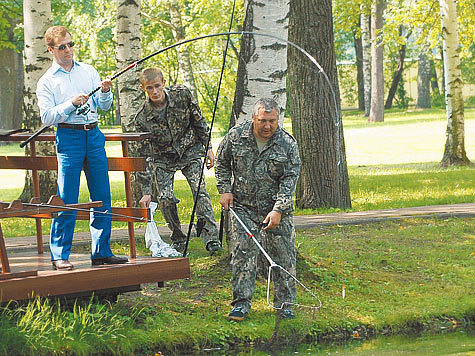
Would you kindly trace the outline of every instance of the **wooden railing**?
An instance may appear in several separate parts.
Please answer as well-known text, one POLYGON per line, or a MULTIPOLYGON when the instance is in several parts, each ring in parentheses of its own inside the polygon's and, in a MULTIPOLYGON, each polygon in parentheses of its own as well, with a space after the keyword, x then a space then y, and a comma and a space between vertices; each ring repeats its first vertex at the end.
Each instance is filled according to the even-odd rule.
MULTIPOLYGON (((112 221, 123 221, 128 223, 128 229, 130 253, 131 258, 136 258, 135 238, 134 223, 142 219, 146 221, 150 219, 148 209, 137 208, 133 208, 132 195, 130 177, 131 172, 143 171, 145 168, 145 158, 141 157, 128 157, 128 149, 127 142, 132 141, 141 141, 151 137, 151 133, 104 133, 106 141, 120 141, 122 145, 122 157, 108 157, 109 171, 124 171, 124 177, 126 200, 126 207, 112 207, 112 221)), ((30 142, 30 156, 0 156, 0 169, 24 169, 32 171, 33 191, 35 198, 40 196, 39 189, 38 170, 57 170, 57 161, 56 156, 37 156, 36 151, 36 141, 55 141, 55 133, 43 133, 30 142)), ((39 255, 43 253, 43 246, 41 218, 51 218, 51 214, 44 214, 35 217, 36 222, 37 242, 37 247, 39 255)), ((21 142, 28 138, 31 135, 27 133, 15 133, 13 134, 0 136, 0 141, 21 142)), ((77 215, 77 219, 82 220, 89 220, 89 213, 78 211, 77 215)))

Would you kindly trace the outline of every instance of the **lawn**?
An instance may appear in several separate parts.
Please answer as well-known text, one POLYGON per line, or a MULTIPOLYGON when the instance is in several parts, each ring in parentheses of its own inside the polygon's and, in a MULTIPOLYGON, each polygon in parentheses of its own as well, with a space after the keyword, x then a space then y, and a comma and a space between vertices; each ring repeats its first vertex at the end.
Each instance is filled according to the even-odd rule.
MULTIPOLYGON (((445 140, 445 111, 438 109, 428 110, 390 111, 386 114, 384 123, 369 124, 363 114, 352 112, 345 112, 343 118, 347 158, 349 169, 352 210, 357 211, 376 209, 471 202, 475 202, 475 169, 466 167, 444 169, 439 167, 438 163, 442 157, 445 140)), ((17 198, 23 189, 24 179, 24 171, 0 170, 0 177, 2 184, 0 191, 0 200, 9 201, 17 198)), ((192 209, 192 197, 186 182, 178 172, 175 193, 180 200, 179 213, 183 223, 187 223, 192 209)), ((468 158, 475 159, 475 109, 471 108, 465 111, 465 125, 466 149, 468 158)), ((34 235, 34 221, 26 218, 19 228, 17 220, 7 219, 1 222, 6 236, 17 236, 34 235)), ((123 172, 111 172, 112 201, 114 206, 125 206, 125 194, 123 186, 123 172)), ((214 170, 206 170, 207 184, 211 196, 216 218, 220 211, 219 200, 214 177, 214 170)), ((22 150, 16 145, 0 146, 0 155, 22 155, 22 150)), ((119 142, 107 142, 107 149, 109 156, 121 156, 121 147, 119 142)), ((295 214, 324 213, 333 211, 331 208, 317 210, 297 210, 295 214)), ((84 178, 81 186, 80 201, 88 201, 88 193, 84 178)), ((84 231, 88 230, 88 222, 77 222, 76 231, 84 231)), ((50 220, 43 220, 43 231, 49 231, 50 220)), ((161 213, 156 213, 156 218, 159 224, 165 224, 161 213)), ((213 148, 217 148, 220 141, 218 137, 213 139, 213 148)), ((114 223, 113 228, 125 228, 125 223, 114 223)), ((288 119, 284 124, 287 129, 291 130, 291 124, 288 119)), ((119 130, 112 128, 106 128, 109 132, 119 130)))
MULTIPOLYGON (((362 338, 377 334, 387 335, 425 330, 454 330, 458 326, 468 327, 475 322, 475 259, 473 220, 469 218, 425 219, 410 219, 360 225, 328 226, 315 229, 297 231, 297 278, 323 301, 321 311, 312 311, 306 308, 295 308, 297 318, 291 321, 283 321, 277 326, 274 312, 266 305, 266 275, 257 280, 251 313, 242 323, 231 322, 225 317, 231 308, 231 274, 226 253, 210 256, 205 251, 200 240, 195 238, 190 241, 191 278, 167 282, 165 288, 159 288, 154 284, 145 285, 142 291, 121 295, 117 303, 110 304, 98 301, 77 303, 73 308, 65 308, 46 300, 36 300, 24 307, 0 310, 0 355, 137 355, 183 355, 193 351, 203 356, 207 348, 221 348, 219 355, 239 355, 227 350, 238 345, 262 345, 270 341, 275 330, 278 336, 275 342, 290 345, 298 345, 302 343, 320 343, 326 340, 341 341, 354 337, 362 338)), ((307 306, 318 305, 318 301, 300 287, 297 292, 297 302, 307 306)), ((137 254, 147 254, 142 237, 138 239, 137 254)), ((128 247, 124 244, 113 243, 114 253, 122 253, 128 247)), ((82 249, 85 253, 88 247, 74 246, 75 250, 82 249)))

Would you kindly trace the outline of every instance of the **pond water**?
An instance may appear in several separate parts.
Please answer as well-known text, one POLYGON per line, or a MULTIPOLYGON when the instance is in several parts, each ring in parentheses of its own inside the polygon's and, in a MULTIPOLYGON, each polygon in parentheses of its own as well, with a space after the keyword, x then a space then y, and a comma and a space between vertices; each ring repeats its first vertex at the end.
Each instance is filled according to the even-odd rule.
POLYGON ((314 356, 327 355, 386 356, 392 355, 403 356, 447 355, 468 356, 475 356, 475 329, 459 330, 449 333, 435 334, 422 334, 415 336, 382 336, 369 340, 353 340, 343 345, 300 345, 295 347, 277 350, 238 350, 234 351, 226 350, 202 350, 198 355, 218 356, 225 355, 242 356, 246 355, 259 356, 279 356, 302 355, 310 355, 314 356))

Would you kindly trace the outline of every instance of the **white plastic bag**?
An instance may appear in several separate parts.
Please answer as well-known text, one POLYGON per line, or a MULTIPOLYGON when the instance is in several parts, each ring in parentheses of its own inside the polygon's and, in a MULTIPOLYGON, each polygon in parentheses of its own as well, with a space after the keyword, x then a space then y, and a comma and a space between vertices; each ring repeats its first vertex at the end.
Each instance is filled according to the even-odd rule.
POLYGON ((182 255, 180 253, 162 240, 159 234, 158 229, 153 217, 158 205, 156 202, 151 202, 150 207, 151 221, 147 223, 145 234, 146 247, 149 248, 152 253, 152 257, 177 257, 182 255))

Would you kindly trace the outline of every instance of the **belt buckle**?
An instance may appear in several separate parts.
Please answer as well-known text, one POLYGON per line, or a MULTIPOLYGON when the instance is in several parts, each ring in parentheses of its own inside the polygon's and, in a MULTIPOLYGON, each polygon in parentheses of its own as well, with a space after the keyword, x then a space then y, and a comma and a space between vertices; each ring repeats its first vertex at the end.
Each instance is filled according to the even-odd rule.
POLYGON ((88 131, 92 129, 93 128, 89 128, 88 125, 89 124, 84 124, 83 127, 84 131, 88 131))

